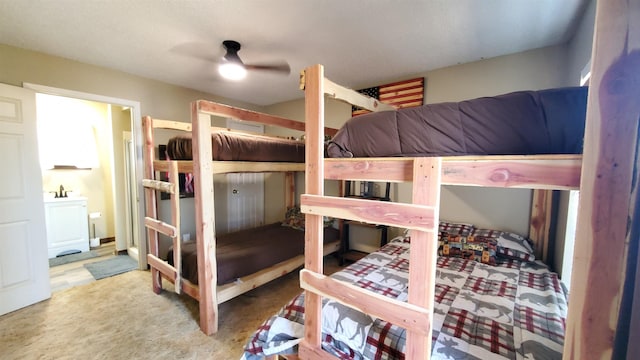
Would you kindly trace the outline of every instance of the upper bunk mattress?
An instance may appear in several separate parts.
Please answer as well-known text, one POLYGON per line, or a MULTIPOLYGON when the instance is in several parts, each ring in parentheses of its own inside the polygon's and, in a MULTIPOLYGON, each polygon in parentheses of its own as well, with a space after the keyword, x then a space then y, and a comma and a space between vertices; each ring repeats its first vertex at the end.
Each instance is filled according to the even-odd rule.
MULTIPOLYGON (((305 151, 303 142, 294 140, 233 132, 220 131, 212 133, 212 142, 213 160, 232 161, 260 161, 283 162, 304 162, 305 151)), ((192 160, 192 140, 190 135, 181 135, 171 138, 167 145, 167 157, 173 160, 192 160)))
POLYGON ((328 145, 327 152, 330 157, 448 156, 459 155, 506 155, 551 154, 577 154, 582 153, 588 87, 572 87, 537 91, 522 91, 491 97, 485 97, 459 102, 440 103, 396 110, 371 113, 354 117, 348 120, 328 145))

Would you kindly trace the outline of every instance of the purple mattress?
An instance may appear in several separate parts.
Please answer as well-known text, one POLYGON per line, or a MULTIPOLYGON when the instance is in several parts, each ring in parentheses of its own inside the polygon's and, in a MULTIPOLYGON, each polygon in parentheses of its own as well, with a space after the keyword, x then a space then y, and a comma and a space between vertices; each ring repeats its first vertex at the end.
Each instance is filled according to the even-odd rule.
POLYGON ((485 97, 459 102, 441 103, 390 111, 371 113, 354 117, 348 120, 328 145, 327 152, 330 157, 374 157, 419 156, 486 155, 571 154, 582 153, 588 87, 573 87, 535 91, 522 91, 491 97, 485 97))
MULTIPOLYGON (((276 223, 231 233, 216 237, 217 280, 217 284, 221 285, 232 282, 241 277, 249 275, 266 268, 304 253, 304 231, 281 225, 281 223, 276 223)), ((194 284, 198 284, 198 272, 196 246, 196 242, 182 243, 182 277, 187 279, 194 284)), ((324 239, 325 243, 339 240, 339 231, 331 227, 324 227, 324 239)), ((168 262, 173 266, 173 247, 168 252, 168 262)))
MULTIPOLYGON (((304 148, 304 142, 301 141, 257 135, 223 131, 212 133, 212 144, 213 160, 232 161, 261 161, 284 162, 304 162, 305 153, 304 148)), ((192 140, 190 135, 181 135, 170 139, 167 145, 167 155, 169 159, 176 160, 192 160, 192 140)))

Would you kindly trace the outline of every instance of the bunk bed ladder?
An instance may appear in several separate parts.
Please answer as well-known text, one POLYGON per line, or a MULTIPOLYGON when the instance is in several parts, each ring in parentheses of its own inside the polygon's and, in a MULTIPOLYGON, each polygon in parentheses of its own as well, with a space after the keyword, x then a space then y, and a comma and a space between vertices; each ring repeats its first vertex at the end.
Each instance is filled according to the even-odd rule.
MULTIPOLYGON (((437 238, 442 162, 442 158, 412 158, 410 169, 405 169, 404 163, 388 161, 382 166, 380 160, 371 159, 335 167, 327 166, 323 155, 324 99, 325 92, 339 99, 338 90, 334 84, 325 79, 322 66, 316 65, 305 70, 303 77, 306 103, 305 116, 307 120, 306 171, 306 194, 301 196, 301 211, 306 214, 305 249, 305 267, 300 273, 300 283, 305 292, 305 336, 299 347, 300 359, 324 359, 333 357, 321 348, 322 298, 329 298, 370 315, 390 322, 407 330, 406 358, 411 359, 429 359, 431 349, 431 336, 437 254, 437 238), (411 230, 411 241, 408 302, 404 302, 373 293, 356 286, 323 275, 322 254, 323 216, 331 216, 349 220, 407 228, 411 230), (324 196, 324 179, 349 179, 373 181, 388 181, 389 170, 405 174, 404 169, 410 172, 402 181, 413 181, 413 195, 412 204, 385 202, 376 202, 360 199, 324 196)), ((379 103, 373 103, 370 109, 381 107, 379 103)))
MULTIPOLYGON (((180 294, 182 288, 181 271, 182 267, 181 262, 180 214, 178 162, 174 161, 168 161, 168 167, 169 182, 155 180, 154 159, 154 148, 147 143, 145 154, 145 179, 141 180, 145 190, 146 208, 145 226, 148 234, 150 252, 147 256, 148 262, 151 268, 153 291, 158 294, 162 291, 162 276, 168 277, 175 285, 175 293, 180 294), (171 208, 171 224, 158 220, 157 201, 157 195, 159 191, 170 194, 171 208), (159 255, 159 233, 171 237, 173 244, 173 258, 175 266, 171 266, 168 262, 161 259, 159 255)), ((153 129, 152 120, 149 116, 144 116, 143 121, 146 139, 151 139, 153 129)))
MULTIPOLYGON (((328 354, 320 349, 320 333, 321 315, 313 307, 321 308, 321 296, 337 301, 373 316, 380 318, 407 329, 407 344, 406 349, 407 359, 428 359, 431 348, 431 328, 435 287, 435 278, 437 255, 437 246, 438 208, 440 192, 441 158, 414 158, 413 163, 413 204, 407 204, 388 202, 380 202, 373 206, 369 200, 331 197, 307 194, 301 196, 301 209, 307 216, 307 229, 309 230, 309 220, 315 217, 330 216, 356 221, 408 228, 411 232, 411 244, 409 276, 409 295, 407 303, 371 293, 356 286, 322 275, 322 270, 316 271, 306 268, 301 271, 301 287, 306 290, 305 331, 308 335, 300 348, 301 359, 326 358, 328 354), (427 254, 426 258, 421 258, 421 254, 427 254), (310 303, 313 310, 308 312, 310 303)), ((319 251, 322 235, 321 225, 316 230, 307 231, 307 244, 315 251, 319 251)), ((310 258, 317 259, 317 254, 311 254, 310 258)))

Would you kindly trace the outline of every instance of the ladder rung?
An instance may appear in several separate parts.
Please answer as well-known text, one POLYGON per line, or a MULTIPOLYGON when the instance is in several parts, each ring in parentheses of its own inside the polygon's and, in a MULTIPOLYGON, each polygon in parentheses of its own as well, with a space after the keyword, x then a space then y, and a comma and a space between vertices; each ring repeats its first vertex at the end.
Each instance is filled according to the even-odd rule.
POLYGON ((166 276, 173 281, 175 281, 177 272, 176 269, 165 261, 152 254, 147 254, 147 260, 150 265, 151 266, 162 273, 166 276))
POLYGON ((435 214, 435 209, 431 206, 359 199, 311 195, 305 194, 301 196, 301 211, 306 214, 327 216, 368 223, 398 227, 402 227, 421 231, 432 232, 435 228, 434 220, 435 214))
POLYGON ((145 217, 145 226, 172 238, 175 238, 177 235, 177 231, 176 227, 161 221, 155 219, 150 217, 145 217))
POLYGON ((161 191, 173 194, 175 193, 175 184, 168 182, 156 180, 148 179, 143 179, 142 181, 142 185, 146 188, 150 188, 161 191))

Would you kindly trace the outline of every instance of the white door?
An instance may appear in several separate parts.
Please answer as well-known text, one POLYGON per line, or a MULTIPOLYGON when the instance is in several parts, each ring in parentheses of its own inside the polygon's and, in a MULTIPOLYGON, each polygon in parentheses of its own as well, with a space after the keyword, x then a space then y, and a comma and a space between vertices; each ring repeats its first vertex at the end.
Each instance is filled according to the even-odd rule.
POLYGON ((47 254, 47 242, 45 228, 42 177, 39 163, 36 121, 35 92, 22 88, 0 84, 0 147, 2 175, 0 181, 0 313, 1 315, 49 298, 51 294, 49 280, 47 254))

